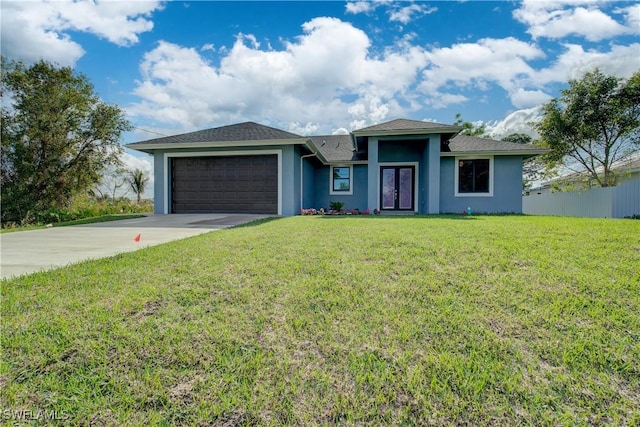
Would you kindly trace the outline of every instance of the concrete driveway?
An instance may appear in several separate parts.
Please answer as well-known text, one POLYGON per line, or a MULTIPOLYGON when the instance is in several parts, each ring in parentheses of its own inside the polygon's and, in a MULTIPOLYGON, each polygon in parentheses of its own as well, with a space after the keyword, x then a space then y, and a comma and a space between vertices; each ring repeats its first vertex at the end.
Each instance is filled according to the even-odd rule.
POLYGON ((0 274, 3 279, 63 266, 85 260, 110 256, 197 235, 219 229, 226 228, 269 217, 268 215, 222 214, 175 214, 173 215, 151 215, 141 218, 92 224, 16 232, 0 234, 0 274), (134 240, 140 234, 139 242, 134 240))

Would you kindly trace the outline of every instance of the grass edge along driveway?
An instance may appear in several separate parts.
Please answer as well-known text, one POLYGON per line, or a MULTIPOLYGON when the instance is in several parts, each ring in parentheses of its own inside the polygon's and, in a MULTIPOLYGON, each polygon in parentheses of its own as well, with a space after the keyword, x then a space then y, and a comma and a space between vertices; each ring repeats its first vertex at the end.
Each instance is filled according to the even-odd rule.
POLYGON ((640 421, 640 221, 513 216, 439 217, 301 217, 285 218, 222 231, 2 283, 2 355, 0 377, 3 422, 10 423, 7 410, 56 415, 61 423, 106 424, 265 424, 482 424, 627 425, 640 421))

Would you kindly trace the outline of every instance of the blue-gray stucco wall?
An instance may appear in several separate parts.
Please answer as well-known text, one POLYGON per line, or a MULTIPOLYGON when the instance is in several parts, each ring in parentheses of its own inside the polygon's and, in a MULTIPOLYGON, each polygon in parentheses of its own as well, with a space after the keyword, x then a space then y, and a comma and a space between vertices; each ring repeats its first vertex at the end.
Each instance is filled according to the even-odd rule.
POLYGON ((164 156, 162 152, 157 152, 153 154, 154 160, 154 214, 164 214, 165 199, 166 195, 164 189, 164 184, 166 178, 164 174, 164 156))
POLYGON ((368 170, 367 165, 359 165, 353 165, 353 195, 330 195, 330 166, 326 165, 318 166, 315 170, 313 182, 313 187, 306 188, 312 188, 313 198, 311 203, 304 208, 323 208, 328 209, 330 202, 344 202, 344 209, 358 209, 362 211, 367 208, 367 180, 368 170))
MULTIPOLYGON (((380 163, 391 162, 419 162, 417 210, 421 213, 457 213, 469 207, 475 212, 500 213, 522 213, 522 156, 494 156, 494 180, 493 197, 455 197, 455 157, 443 157, 439 159, 438 181, 429 166, 439 157, 439 152, 433 156, 432 150, 439 149, 439 140, 432 140, 426 144, 422 141, 409 141, 402 143, 380 140, 379 144, 370 144, 370 156, 378 158, 380 163), (435 194, 438 204, 430 200, 435 194)), ((353 164, 353 195, 330 195, 330 165, 318 165, 317 160, 301 157, 307 152, 299 146, 281 146, 222 148, 166 150, 154 153, 154 213, 159 214, 167 213, 166 207, 170 205, 167 174, 171 171, 165 171, 165 153, 173 153, 201 155, 248 151, 258 155, 260 151, 281 151, 281 214, 287 216, 297 214, 301 208, 328 208, 331 201, 345 202, 345 209, 376 207, 378 202, 377 182, 369 183, 369 178, 378 176, 378 162, 371 172, 367 164, 353 164)))
POLYGON ((378 144, 378 160, 380 163, 389 162, 417 162, 421 161, 426 141, 388 141, 380 140, 378 144))
POLYGON ((303 160, 304 167, 303 168, 303 184, 304 188, 303 195, 303 202, 301 207, 306 209, 315 207, 315 178, 316 172, 315 167, 312 160, 307 158, 303 160))
POLYGON ((470 206, 472 212, 487 213, 522 213, 522 156, 494 156, 493 197, 455 197, 455 157, 442 157, 440 173, 440 213, 458 213, 470 206))

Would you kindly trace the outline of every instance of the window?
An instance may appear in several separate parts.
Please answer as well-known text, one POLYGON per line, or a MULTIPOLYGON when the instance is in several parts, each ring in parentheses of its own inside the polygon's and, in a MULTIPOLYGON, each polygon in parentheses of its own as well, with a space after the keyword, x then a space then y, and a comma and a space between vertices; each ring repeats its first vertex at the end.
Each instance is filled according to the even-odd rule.
POLYGON ((493 196, 493 185, 492 181, 493 175, 493 158, 488 157, 486 158, 456 158, 456 196, 493 196))
POLYGON ((332 166, 331 171, 330 194, 335 195, 352 195, 352 166, 332 166))

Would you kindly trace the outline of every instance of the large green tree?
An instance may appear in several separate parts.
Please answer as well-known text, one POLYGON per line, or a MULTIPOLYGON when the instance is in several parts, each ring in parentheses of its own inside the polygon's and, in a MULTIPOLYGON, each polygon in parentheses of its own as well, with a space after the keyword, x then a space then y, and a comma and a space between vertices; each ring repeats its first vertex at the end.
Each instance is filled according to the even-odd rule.
POLYGON ((122 110, 115 106, 102 102, 85 76, 77 73, 71 67, 59 67, 44 61, 29 65, 2 58, 1 92, 2 96, 2 123, 1 186, 2 222, 28 222, 37 212, 56 207, 64 207, 73 195, 89 190, 99 181, 101 173, 107 166, 117 164, 121 150, 119 140, 123 132, 131 128, 122 110))
POLYGON ((561 92, 561 96, 543 105, 543 119, 535 125, 541 137, 541 144, 552 150, 543 157, 548 169, 554 169, 561 165, 589 175, 590 179, 599 186, 604 187, 615 185, 617 179, 613 170, 614 163, 628 156, 640 148, 640 71, 636 73, 628 79, 620 79, 613 76, 607 76, 597 69, 587 73, 580 79, 569 81, 569 87, 561 92))

